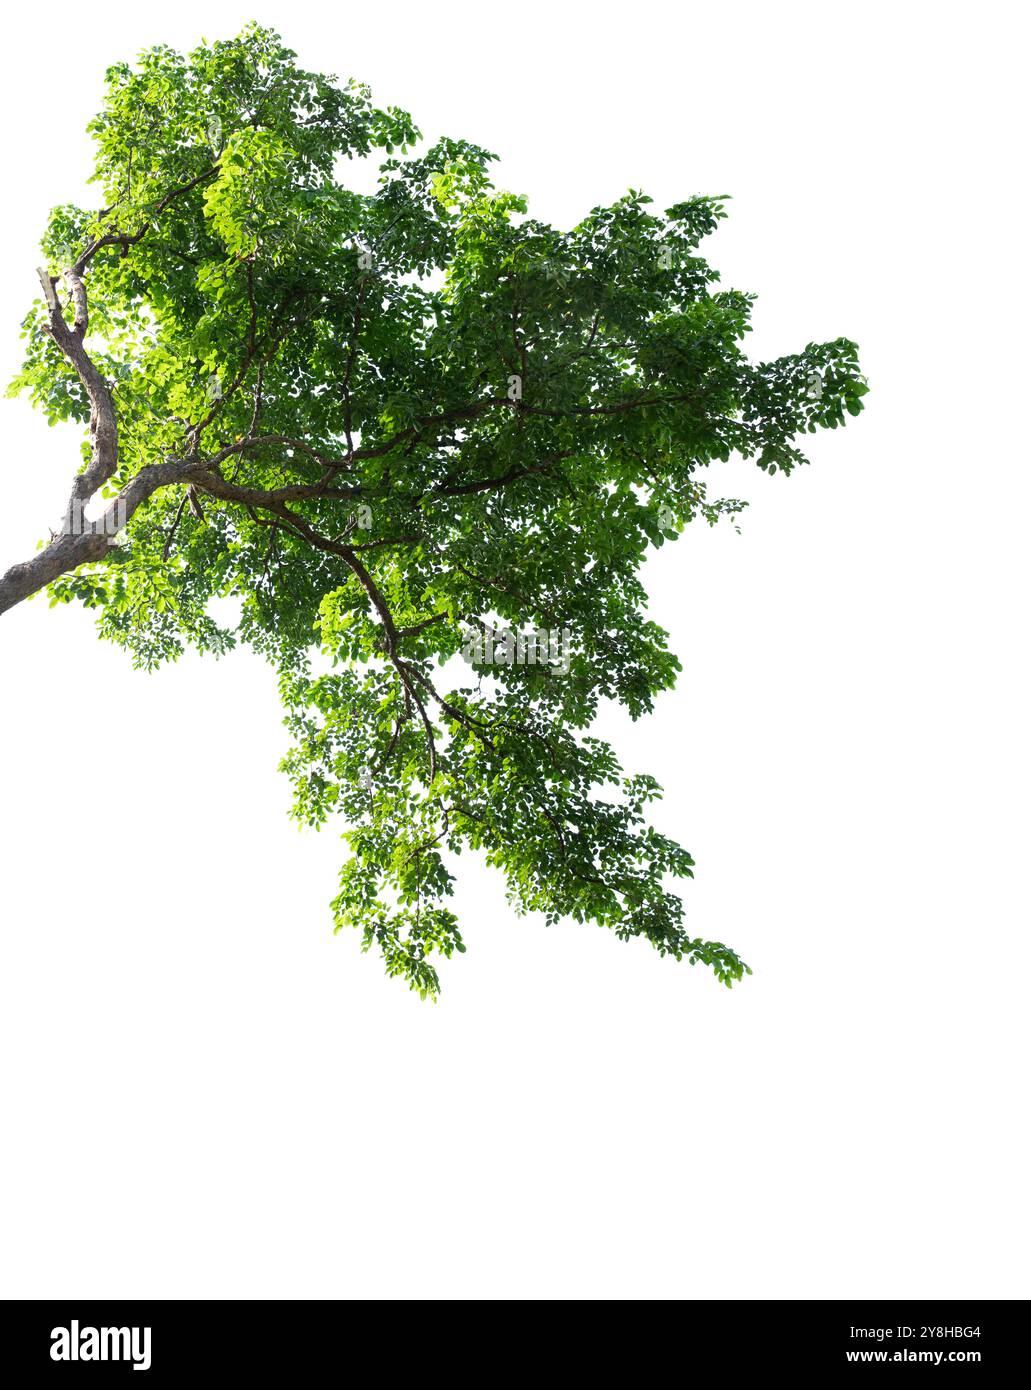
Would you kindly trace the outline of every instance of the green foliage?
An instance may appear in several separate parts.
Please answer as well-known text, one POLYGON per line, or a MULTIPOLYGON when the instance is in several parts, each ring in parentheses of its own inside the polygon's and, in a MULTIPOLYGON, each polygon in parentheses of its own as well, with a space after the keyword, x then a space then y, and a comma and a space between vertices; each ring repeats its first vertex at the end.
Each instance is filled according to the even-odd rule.
MULTIPOLYGON (((725 213, 724 198, 694 197, 660 214, 635 190, 563 232, 527 216, 525 200, 492 186, 488 151, 452 138, 412 154, 421 137, 406 112, 373 107, 367 87, 301 71, 276 35, 251 24, 237 39, 203 46, 187 57, 161 46, 109 69, 104 107, 92 124, 104 212, 55 207, 43 242, 52 270, 88 262, 91 356, 113 388, 121 444, 110 496, 149 463, 192 456, 210 461, 186 507, 181 485, 160 490, 133 516, 124 546, 52 586, 52 596, 97 606, 101 630, 148 668, 193 646, 218 653, 243 641, 275 663, 294 745, 282 764, 294 784, 296 818, 316 827, 340 814, 350 852, 334 905, 336 927, 354 926, 423 997, 439 989, 433 959, 465 950, 449 901, 455 855, 476 849, 505 873, 515 908, 601 925, 712 969, 728 987, 749 970, 729 947, 688 935, 672 884, 692 874, 692 857, 644 820, 657 782, 622 772, 611 748, 588 732, 603 697, 642 716, 680 670, 636 576, 649 550, 673 540, 692 519, 737 515, 743 502, 707 496, 704 470, 736 453, 785 475, 805 460, 794 440, 859 412, 866 389, 854 344, 844 338, 753 365, 742 352, 753 296, 726 289, 696 249, 725 213), (515 663, 471 671, 462 664, 463 632, 475 627, 570 631, 569 670, 515 663), (345 159, 380 158, 376 193, 350 191, 345 159), (207 614, 212 597, 239 599, 239 622, 222 627, 207 614)), ((82 386, 43 329, 44 307, 37 303, 26 321, 27 361, 17 382, 53 421, 90 418, 82 386)))

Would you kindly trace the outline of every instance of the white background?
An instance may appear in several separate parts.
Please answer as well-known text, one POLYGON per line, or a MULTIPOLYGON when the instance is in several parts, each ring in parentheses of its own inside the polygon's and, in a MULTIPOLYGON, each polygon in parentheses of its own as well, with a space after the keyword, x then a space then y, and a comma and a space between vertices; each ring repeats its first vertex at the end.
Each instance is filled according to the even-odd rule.
MULTIPOLYGON (((756 971, 739 989, 593 929, 516 919, 498 877, 463 855, 459 902, 469 953, 444 966, 441 1004, 422 1004, 329 923, 340 841, 293 829, 278 759, 286 745, 271 672, 246 652, 219 663, 193 657, 150 677, 95 638, 89 613, 36 600, 0 618, 3 708, 0 913, 0 1293, 9 1296, 1027 1297, 1027 530, 1031 514, 1025 421, 1028 227, 1015 191, 1025 183, 1024 60, 1017 10, 1000 4, 410 4, 331 6, 293 0, 263 12, 308 66, 371 82, 375 101, 409 108, 427 136, 460 135, 500 153, 499 184, 529 195, 531 213, 562 225, 638 186, 662 208, 695 192, 732 193, 731 216, 704 248, 730 285, 760 292, 750 352, 768 357, 842 334, 858 340, 872 391, 862 418, 810 441, 811 468, 784 480, 740 464, 712 473, 713 490, 751 499, 741 534, 697 525, 650 564, 645 579, 686 671, 649 722, 607 721, 627 766, 657 773, 668 791, 656 819, 695 854, 698 878, 686 888, 691 930, 732 943, 756 971)), ((8 9, 0 86, 5 148, 0 368, 14 374, 48 205, 89 198, 86 123, 99 104, 104 66, 157 41, 180 47, 236 33, 253 10, 211 1, 71 7, 8 9)), ((0 567, 25 558, 63 511, 78 434, 4 401, 0 567)))

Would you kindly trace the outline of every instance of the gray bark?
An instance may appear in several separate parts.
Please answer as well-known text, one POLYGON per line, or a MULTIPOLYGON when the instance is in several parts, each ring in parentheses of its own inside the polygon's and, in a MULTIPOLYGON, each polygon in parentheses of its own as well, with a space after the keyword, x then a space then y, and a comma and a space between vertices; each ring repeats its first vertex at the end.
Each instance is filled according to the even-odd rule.
MULTIPOLYGON (((69 326, 59 301, 53 278, 43 269, 39 273, 49 311, 48 332, 73 367, 86 392, 90 407, 91 460, 86 469, 75 477, 69 499, 68 518, 82 518, 82 508, 115 473, 118 461, 118 434, 115 410, 109 387, 86 352, 83 342, 89 329, 86 290, 76 267, 64 271, 74 310, 74 323, 69 326)), ((142 469, 110 504, 100 521, 75 526, 73 534, 61 534, 30 560, 10 567, 0 578, 0 613, 5 612, 57 578, 88 562, 100 560, 108 553, 111 518, 116 515, 124 521, 159 487, 180 481, 197 467, 196 461, 172 461, 142 469)))

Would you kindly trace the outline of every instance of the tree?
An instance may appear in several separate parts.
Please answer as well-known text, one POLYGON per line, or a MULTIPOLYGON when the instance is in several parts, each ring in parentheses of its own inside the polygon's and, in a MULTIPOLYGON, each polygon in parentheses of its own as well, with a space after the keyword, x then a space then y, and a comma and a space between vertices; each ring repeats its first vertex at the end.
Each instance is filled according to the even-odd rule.
POLYGON ((337 928, 352 924, 423 997, 439 989, 432 958, 463 950, 445 854, 476 848, 505 873, 515 906, 647 938, 660 952, 708 965, 728 987, 749 968, 723 943, 689 936, 672 882, 692 875, 691 855, 644 820, 660 789, 650 775, 624 775, 611 748, 588 732, 603 696, 642 716, 680 670, 636 575, 649 549, 673 540, 690 520, 735 516, 743 502, 708 497, 702 471, 735 452, 785 475, 805 460, 794 439, 858 413, 865 390, 854 344, 843 338, 756 366, 742 352, 753 296, 723 289, 696 248, 724 214, 723 198, 694 196, 656 215, 636 190, 564 232, 527 217, 525 199, 493 187, 487 150, 447 137, 416 156, 421 136, 404 110, 374 107, 367 87, 302 71, 276 34, 251 24, 236 38, 181 55, 162 45, 107 70, 104 106, 91 125, 104 209, 53 208, 44 237, 43 295, 26 318, 27 360, 11 391, 26 390, 49 419, 88 426, 63 532, 0 578, 0 613, 39 590, 97 609, 100 631, 148 669, 192 647, 218 654, 244 642, 275 665, 294 745, 285 760, 298 820, 316 826, 342 813, 350 852, 333 906, 337 928), (338 178, 340 162, 382 151, 377 192, 357 194, 338 178), (219 622, 208 611, 213 597, 239 599, 239 619, 219 622))

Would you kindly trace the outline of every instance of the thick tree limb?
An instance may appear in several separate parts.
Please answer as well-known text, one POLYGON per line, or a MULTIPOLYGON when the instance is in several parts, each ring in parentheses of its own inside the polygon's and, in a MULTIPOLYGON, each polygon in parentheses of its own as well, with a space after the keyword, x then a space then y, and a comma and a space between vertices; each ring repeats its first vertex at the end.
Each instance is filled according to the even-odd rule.
POLYGON ((86 393, 90 408, 91 462, 87 469, 75 478, 70 501, 86 502, 116 471, 118 459, 118 435, 114 404, 107 384, 86 352, 83 341, 88 330, 88 313, 85 286, 74 268, 63 273, 70 290, 75 311, 73 327, 69 327, 55 290, 55 282, 44 269, 39 272, 48 305, 48 322, 46 330, 73 367, 86 393))
MULTIPOLYGON (((74 369, 86 393, 90 409, 91 460, 87 468, 74 479, 69 500, 68 517, 81 519, 83 506, 117 469, 118 441, 116 417, 110 390, 82 345, 89 325, 85 287, 76 268, 64 272, 74 307, 74 325, 68 325, 56 291, 56 283, 46 270, 38 271, 48 307, 47 331, 74 369)), ((78 534, 62 534, 30 561, 11 567, 0 579, 0 614, 60 576, 85 563, 102 558, 108 551, 109 536, 104 521, 92 524, 83 522, 76 528, 78 534)), ((133 510, 154 489, 138 479, 133 479, 133 510)))
POLYGON ((140 505, 160 488, 184 481, 197 471, 199 464, 189 460, 173 460, 143 468, 109 504, 101 518, 94 522, 83 522, 81 534, 62 534, 27 562, 10 567, 0 578, 0 614, 6 611, 63 575, 85 564, 102 560, 108 552, 115 521, 127 522, 140 505))

